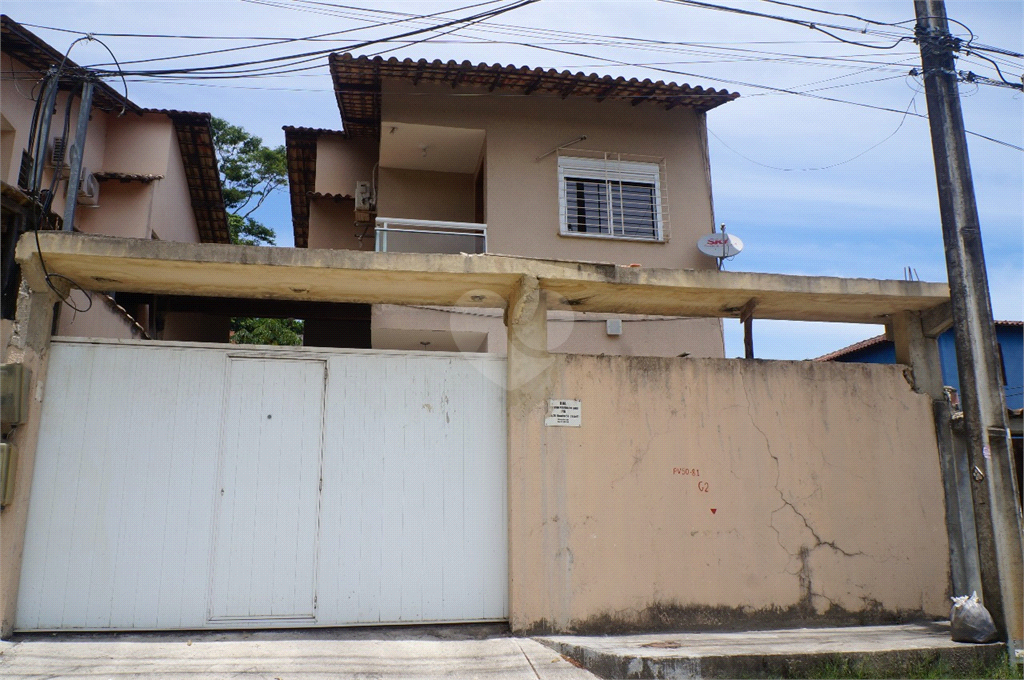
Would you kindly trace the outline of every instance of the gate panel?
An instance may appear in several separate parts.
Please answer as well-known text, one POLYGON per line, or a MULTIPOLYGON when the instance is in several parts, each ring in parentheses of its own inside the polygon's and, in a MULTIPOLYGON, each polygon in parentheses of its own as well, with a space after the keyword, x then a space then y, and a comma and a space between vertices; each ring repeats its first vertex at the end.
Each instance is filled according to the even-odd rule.
POLYGON ((190 349, 53 341, 27 523, 16 626, 20 630, 46 629, 163 628, 202 627, 206 617, 206 588, 210 551, 209 528, 213 504, 225 353, 190 349))
POLYGON ((321 435, 323 415, 324 362, 257 358, 232 358, 229 362, 214 543, 214 564, 211 580, 210 619, 310 619, 314 618, 316 539, 320 478, 321 435))
POLYGON ((502 358, 438 354, 223 347, 196 344, 57 339, 53 341, 28 516, 16 625, 17 630, 138 630, 267 627, 507 619, 506 427, 503 387, 489 376, 504 374, 502 358))
POLYGON ((411 354, 374 356, 342 355, 329 360, 328 413, 344 413, 344 417, 329 417, 326 423, 318 621, 330 625, 361 622, 461 621, 507 619, 507 548, 505 410, 503 389, 481 371, 476 363, 501 360, 411 354))

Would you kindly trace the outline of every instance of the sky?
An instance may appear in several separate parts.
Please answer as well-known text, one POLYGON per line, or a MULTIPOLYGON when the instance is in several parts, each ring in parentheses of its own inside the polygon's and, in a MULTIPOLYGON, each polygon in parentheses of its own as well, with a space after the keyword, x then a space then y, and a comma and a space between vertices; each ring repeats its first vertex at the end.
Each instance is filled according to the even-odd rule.
MULTIPOLYGON (((352 47, 509 4, 511 0, 480 2, 329 0, 3 0, 0 9, 63 52, 86 31, 106 43, 80 41, 69 56, 81 65, 110 64, 110 50, 127 70, 217 65, 320 50, 351 51, 358 54, 510 64, 659 80, 739 92, 741 98, 708 112, 715 219, 744 241, 744 251, 724 264, 726 270, 862 278, 905 279, 908 267, 914 279, 945 282, 946 272, 929 131, 918 47, 912 42, 913 0, 844 1, 794 0, 795 4, 857 17, 828 15, 764 0, 712 0, 712 4, 800 20, 801 24, 659 0, 543 0, 449 33, 433 31, 402 40, 352 47), (274 45, 138 64, 133 61, 269 43, 274 45), (269 40, 323 36, 314 40, 269 40), (439 13, 429 21, 415 17, 439 13)), ((1024 313, 1024 94, 1009 87, 961 82, 960 91, 966 129, 1010 145, 967 135, 995 318, 1020 321, 1024 313)), ((338 129, 342 126, 323 55, 301 66, 312 68, 275 77, 207 80, 129 77, 128 97, 141 106, 211 112, 260 136, 269 147, 284 144, 283 125, 338 129)), ((883 332, 881 326, 754 320, 755 353, 760 358, 806 360, 883 332)), ((974 46, 1024 53, 1024 4, 1016 0, 946 0, 953 34, 974 46)), ((1006 80, 1020 84, 1024 59, 989 50, 959 56, 957 69, 999 81, 999 74, 984 57, 995 58, 1006 80)), ((291 245, 291 222, 286 191, 281 191, 254 216, 276 230, 279 245, 291 245)), ((742 329, 737 320, 725 320, 726 357, 743 355, 742 329)))

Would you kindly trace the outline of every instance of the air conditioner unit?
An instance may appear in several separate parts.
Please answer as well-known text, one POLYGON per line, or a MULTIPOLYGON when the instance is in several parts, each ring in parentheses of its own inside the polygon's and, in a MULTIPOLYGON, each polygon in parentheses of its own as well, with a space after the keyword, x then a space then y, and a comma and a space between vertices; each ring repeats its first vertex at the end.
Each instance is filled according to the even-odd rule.
POLYGON ((83 169, 82 178, 78 188, 77 199, 80 204, 94 206, 98 204, 99 188, 99 183, 94 174, 88 172, 87 170, 83 169))
POLYGON ((51 143, 49 151, 47 155, 47 161, 50 166, 56 168, 62 168, 66 167, 67 146, 65 138, 59 137, 54 137, 51 143))

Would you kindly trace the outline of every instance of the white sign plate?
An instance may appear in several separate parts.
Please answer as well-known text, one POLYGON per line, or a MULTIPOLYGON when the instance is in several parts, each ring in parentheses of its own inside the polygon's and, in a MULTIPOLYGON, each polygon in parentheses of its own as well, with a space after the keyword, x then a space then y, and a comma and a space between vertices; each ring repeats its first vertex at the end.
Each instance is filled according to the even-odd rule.
POLYGON ((549 400, 549 407, 548 414, 545 420, 545 426, 576 427, 581 427, 581 401, 577 400, 549 400))

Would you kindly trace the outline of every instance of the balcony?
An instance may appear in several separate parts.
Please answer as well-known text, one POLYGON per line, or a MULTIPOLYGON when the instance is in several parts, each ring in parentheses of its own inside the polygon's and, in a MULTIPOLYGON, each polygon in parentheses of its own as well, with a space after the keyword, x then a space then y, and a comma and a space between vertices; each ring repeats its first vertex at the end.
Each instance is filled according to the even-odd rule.
POLYGON ((434 253, 457 254, 461 253, 478 254, 487 253, 486 232, 486 224, 409 219, 385 218, 377 217, 376 222, 376 252, 434 253))

